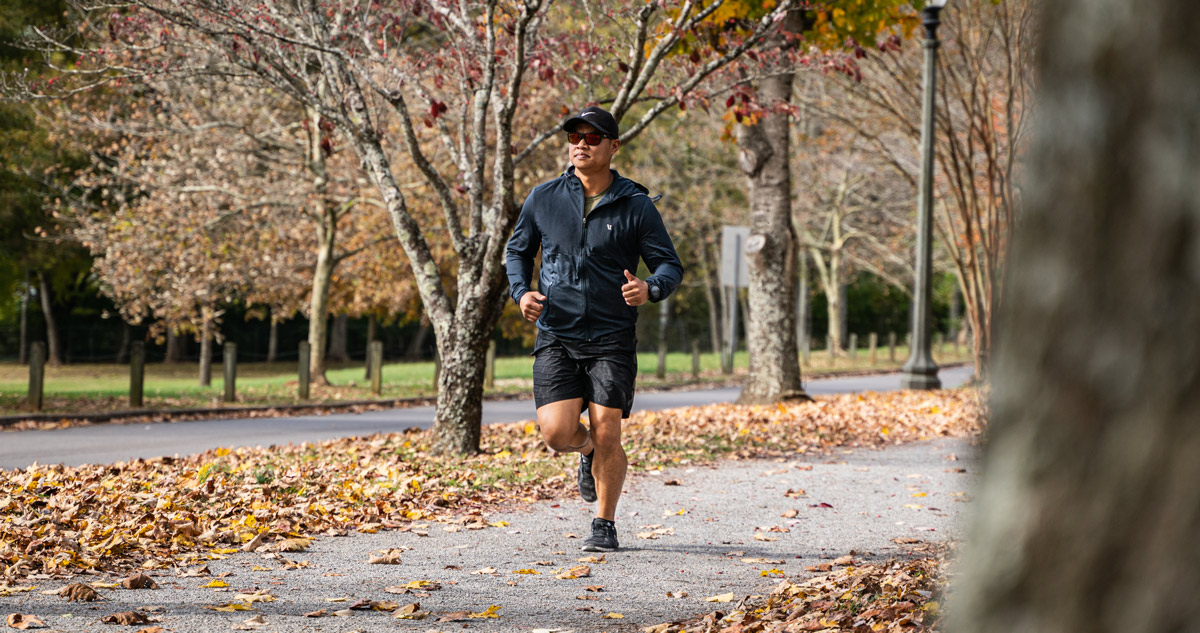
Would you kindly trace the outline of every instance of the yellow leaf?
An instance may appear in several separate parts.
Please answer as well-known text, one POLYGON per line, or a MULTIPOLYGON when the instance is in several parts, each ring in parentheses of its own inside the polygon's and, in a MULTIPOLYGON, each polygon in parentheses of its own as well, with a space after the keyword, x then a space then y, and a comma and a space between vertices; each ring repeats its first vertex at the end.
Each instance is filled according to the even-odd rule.
POLYGON ((542 572, 532 569, 520 569, 522 570, 517 570, 512 573, 518 574, 533 575, 540 575, 542 572))
POLYGON ((243 603, 229 603, 218 606, 205 606, 204 608, 215 611, 224 612, 231 612, 252 610, 253 608, 243 603))
POLYGON ((524 425, 524 431, 526 435, 532 435, 536 434, 538 429, 536 422, 530 421, 524 425))
POLYGON ((498 453, 494 456, 501 459, 511 457, 512 453, 509 450, 505 450, 498 453))
POLYGON ((726 603, 732 601, 734 594, 731 592, 706 598, 705 601, 708 602, 713 602, 726 603))
POLYGON ((211 550, 210 549, 211 553, 225 555, 238 553, 240 550, 232 548, 218 548, 211 550))
POLYGON ((256 602, 272 602, 276 599, 274 596, 268 593, 253 593, 249 594, 243 593, 235 594, 235 600, 240 600, 248 604, 252 604, 256 602))
POLYGON ((773 569, 765 570, 760 572, 760 576, 765 577, 769 576, 774 577, 781 577, 785 574, 782 570, 775 568, 771 568, 773 569))
POLYGON ((611 612, 601 617, 604 619, 622 619, 624 618, 623 614, 615 612, 611 612))
POLYGON ((111 582, 96 581, 89 584, 93 587, 97 588, 114 589, 120 587, 119 583, 111 582))
POLYGON ((756 533, 754 536, 754 540, 758 541, 769 542, 777 540, 777 537, 772 537, 766 536, 761 533, 756 533))
POLYGON ((921 493, 915 493, 911 496, 917 498, 923 497, 927 497, 927 494, 923 492, 919 492, 921 493))
POLYGON ((492 522, 488 524, 492 527, 500 528, 507 527, 511 524, 510 523, 502 520, 498 521, 492 522))
POLYGON ((228 583, 222 580, 218 579, 214 579, 207 584, 201 586, 201 588, 226 588, 230 585, 228 583))
POLYGON ((911 509, 922 509, 923 507, 922 505, 916 504, 905 504, 905 507, 911 509))
POLYGON ((231 452, 229 448, 220 447, 216 449, 215 453, 218 458, 223 457, 227 455, 231 452))
POLYGON ((498 619, 499 617, 498 612, 501 607, 494 605, 488 607, 485 611, 478 613, 470 613, 467 617, 475 619, 494 618, 498 619))
POLYGON ((937 613, 940 607, 939 602, 931 600, 923 605, 921 608, 926 611, 932 613, 937 613))

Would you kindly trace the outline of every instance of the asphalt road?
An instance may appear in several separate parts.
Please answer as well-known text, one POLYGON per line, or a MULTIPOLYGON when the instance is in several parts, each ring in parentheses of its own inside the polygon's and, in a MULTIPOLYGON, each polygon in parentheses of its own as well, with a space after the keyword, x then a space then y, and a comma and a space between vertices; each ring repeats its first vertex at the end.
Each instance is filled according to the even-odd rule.
MULTIPOLYGON (((318 441, 334 438, 396 432, 410 427, 430 428, 435 410, 427 406, 358 413, 342 413, 320 416, 238 419, 220 419, 190 422, 142 424, 104 424, 53 430, 0 433, 0 469, 24 468, 33 463, 77 465, 91 463, 105 464, 129 459, 191 454, 218 447, 264 446, 318 441)), ((634 410, 657 410, 734 401, 740 391, 739 387, 705 390, 644 393, 636 395, 634 410)), ((806 383, 806 390, 813 395, 837 393, 897 390, 900 386, 900 374, 881 375, 813 380, 806 383)), ((482 420, 487 424, 525 420, 534 418, 533 400, 485 401, 482 420)), ((958 387, 970 377, 970 367, 942 369, 939 375, 945 387, 958 387)))

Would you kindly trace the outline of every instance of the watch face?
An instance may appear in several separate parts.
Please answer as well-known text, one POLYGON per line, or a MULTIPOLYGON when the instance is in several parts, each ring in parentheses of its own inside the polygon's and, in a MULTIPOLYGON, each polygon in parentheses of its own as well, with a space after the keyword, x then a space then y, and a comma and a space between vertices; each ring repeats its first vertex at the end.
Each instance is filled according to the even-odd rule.
POLYGON ((651 297, 656 300, 659 298, 661 290, 657 285, 649 285, 649 293, 651 297))

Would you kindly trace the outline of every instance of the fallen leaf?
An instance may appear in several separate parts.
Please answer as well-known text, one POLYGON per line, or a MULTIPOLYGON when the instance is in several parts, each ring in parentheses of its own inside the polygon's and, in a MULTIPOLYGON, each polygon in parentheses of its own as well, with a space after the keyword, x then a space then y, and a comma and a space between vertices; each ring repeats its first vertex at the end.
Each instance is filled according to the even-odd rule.
POLYGON ((44 627, 45 625, 37 616, 28 614, 12 613, 7 616, 6 621, 9 627, 22 630, 37 627, 44 627))
POLYGON ((832 565, 829 563, 821 563, 814 566, 810 566, 805 568, 806 571, 817 572, 827 572, 832 569, 832 565))
POLYGON ((601 564, 605 562, 606 553, 598 557, 593 555, 584 557, 577 559, 577 562, 589 563, 594 564, 601 564))
POLYGON ((202 588, 226 588, 230 586, 226 581, 215 579, 208 583, 199 587, 202 588))
POLYGON ((771 569, 760 571, 760 577, 783 577, 785 573, 781 570, 776 568, 771 569))
POLYGON ((578 565, 555 575, 555 579, 575 579, 591 576, 591 570, 589 566, 585 565, 578 565))
POLYGON ((769 537, 762 533, 755 533, 754 540, 758 541, 769 542, 778 540, 777 537, 769 537))
POLYGON ((838 558, 833 561, 833 565, 840 566, 847 566, 854 565, 855 563, 854 557, 850 555, 846 555, 838 558))
POLYGON ((137 633, 164 633, 165 629, 160 626, 154 626, 137 630, 137 633))
POLYGON ((900 544, 913 544, 922 543, 921 539, 910 537, 900 537, 893 539, 893 542, 900 544))
POLYGON ((0 587, 0 597, 13 595, 19 593, 29 592, 35 589, 37 586, 13 586, 9 587, 0 587))
POLYGON ((602 619, 623 619, 624 615, 620 613, 614 612, 610 612, 603 616, 602 615, 602 619))
POLYGON ((227 603, 215 606, 206 606, 203 608, 219 612, 232 612, 253 610, 252 607, 244 603, 235 602, 233 603, 227 603))
POLYGON ((771 559, 759 557, 753 557, 751 558, 742 558, 740 562, 751 564, 769 564, 774 565, 785 564, 785 561, 781 559, 771 559))
POLYGON ((244 621, 239 625, 235 625, 232 627, 236 630, 252 630, 269 624, 262 614, 259 614, 244 621))
POLYGON ((487 567, 471 572, 474 575, 480 575, 493 574, 497 573, 496 568, 492 567, 487 567))
POLYGON ((472 619, 499 618, 498 611, 502 608, 496 605, 492 605, 482 612, 468 614, 467 617, 472 619))
POLYGON ((303 614, 305 618, 306 617, 313 618, 319 617, 323 617, 328 615, 328 611, 324 609, 321 609, 314 611, 303 614))
POLYGON ((785 493, 785 496, 791 498, 798 498, 806 496, 806 491, 802 489, 794 489, 789 488, 785 493))
POLYGON ((585 589, 586 591, 595 592, 600 592, 604 591, 605 586, 586 586, 585 589))
POLYGON ((532 569, 521 569, 520 570, 516 570, 512 573, 518 574, 529 575, 540 575, 541 573, 540 571, 532 569))
POLYGON ((209 575, 210 571, 207 565, 203 565, 201 566, 184 570, 180 575, 184 577, 195 577, 209 575))
POLYGON ((114 589, 119 587, 121 583, 113 582, 96 581, 89 584, 95 588, 114 589))
POLYGON ((265 547, 273 551, 284 552, 297 552, 306 550, 311 545, 313 540, 309 538, 290 538, 277 541, 265 547))
POLYGON ((669 479, 665 481, 664 480, 663 485, 666 486, 682 486, 681 481, 677 479, 669 479))
POLYGON ((129 625, 149 623, 150 621, 145 615, 134 611, 127 611, 113 614, 106 616, 101 619, 102 623, 110 624, 129 625))
POLYGON ((330 615, 337 617, 348 617, 353 615, 353 611, 349 609, 340 610, 334 611, 330 615))
POLYGON ((368 564, 401 564, 401 550, 393 548, 393 549, 384 550, 380 554, 371 556, 368 561, 368 564))
POLYGON ((419 603, 412 603, 394 610, 394 618, 401 619, 418 620, 426 618, 430 613, 420 611, 420 607, 419 603))
POLYGON ((790 509, 786 511, 780 516, 783 518, 793 518, 799 515, 798 510, 794 509, 790 509))
POLYGON ((726 603, 732 601, 734 594, 731 592, 722 594, 706 598, 705 599, 706 602, 713 602, 726 603))
POLYGON ((157 583, 149 576, 145 574, 139 573, 131 576, 121 581, 120 584, 124 588, 133 590, 140 589, 159 589, 157 583))
POLYGON ((333 603, 345 602, 349 600, 349 596, 342 596, 344 597, 326 598, 325 600, 326 602, 333 603))
POLYGON ((84 601, 93 601, 99 598, 98 593, 91 587, 82 583, 74 583, 64 587, 58 592, 61 596, 66 598, 70 603, 77 600, 84 601))
POLYGON ((234 599, 242 601, 249 605, 258 602, 273 602, 276 598, 266 590, 253 593, 239 593, 234 596, 234 599))

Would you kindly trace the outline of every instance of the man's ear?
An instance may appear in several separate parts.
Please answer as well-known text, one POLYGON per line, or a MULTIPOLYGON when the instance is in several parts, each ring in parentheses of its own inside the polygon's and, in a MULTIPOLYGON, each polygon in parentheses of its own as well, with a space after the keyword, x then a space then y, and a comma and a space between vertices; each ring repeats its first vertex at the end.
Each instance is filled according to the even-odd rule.
POLYGON ((619 149, 621 143, 619 139, 611 139, 611 140, 613 147, 613 153, 615 154, 619 149))

